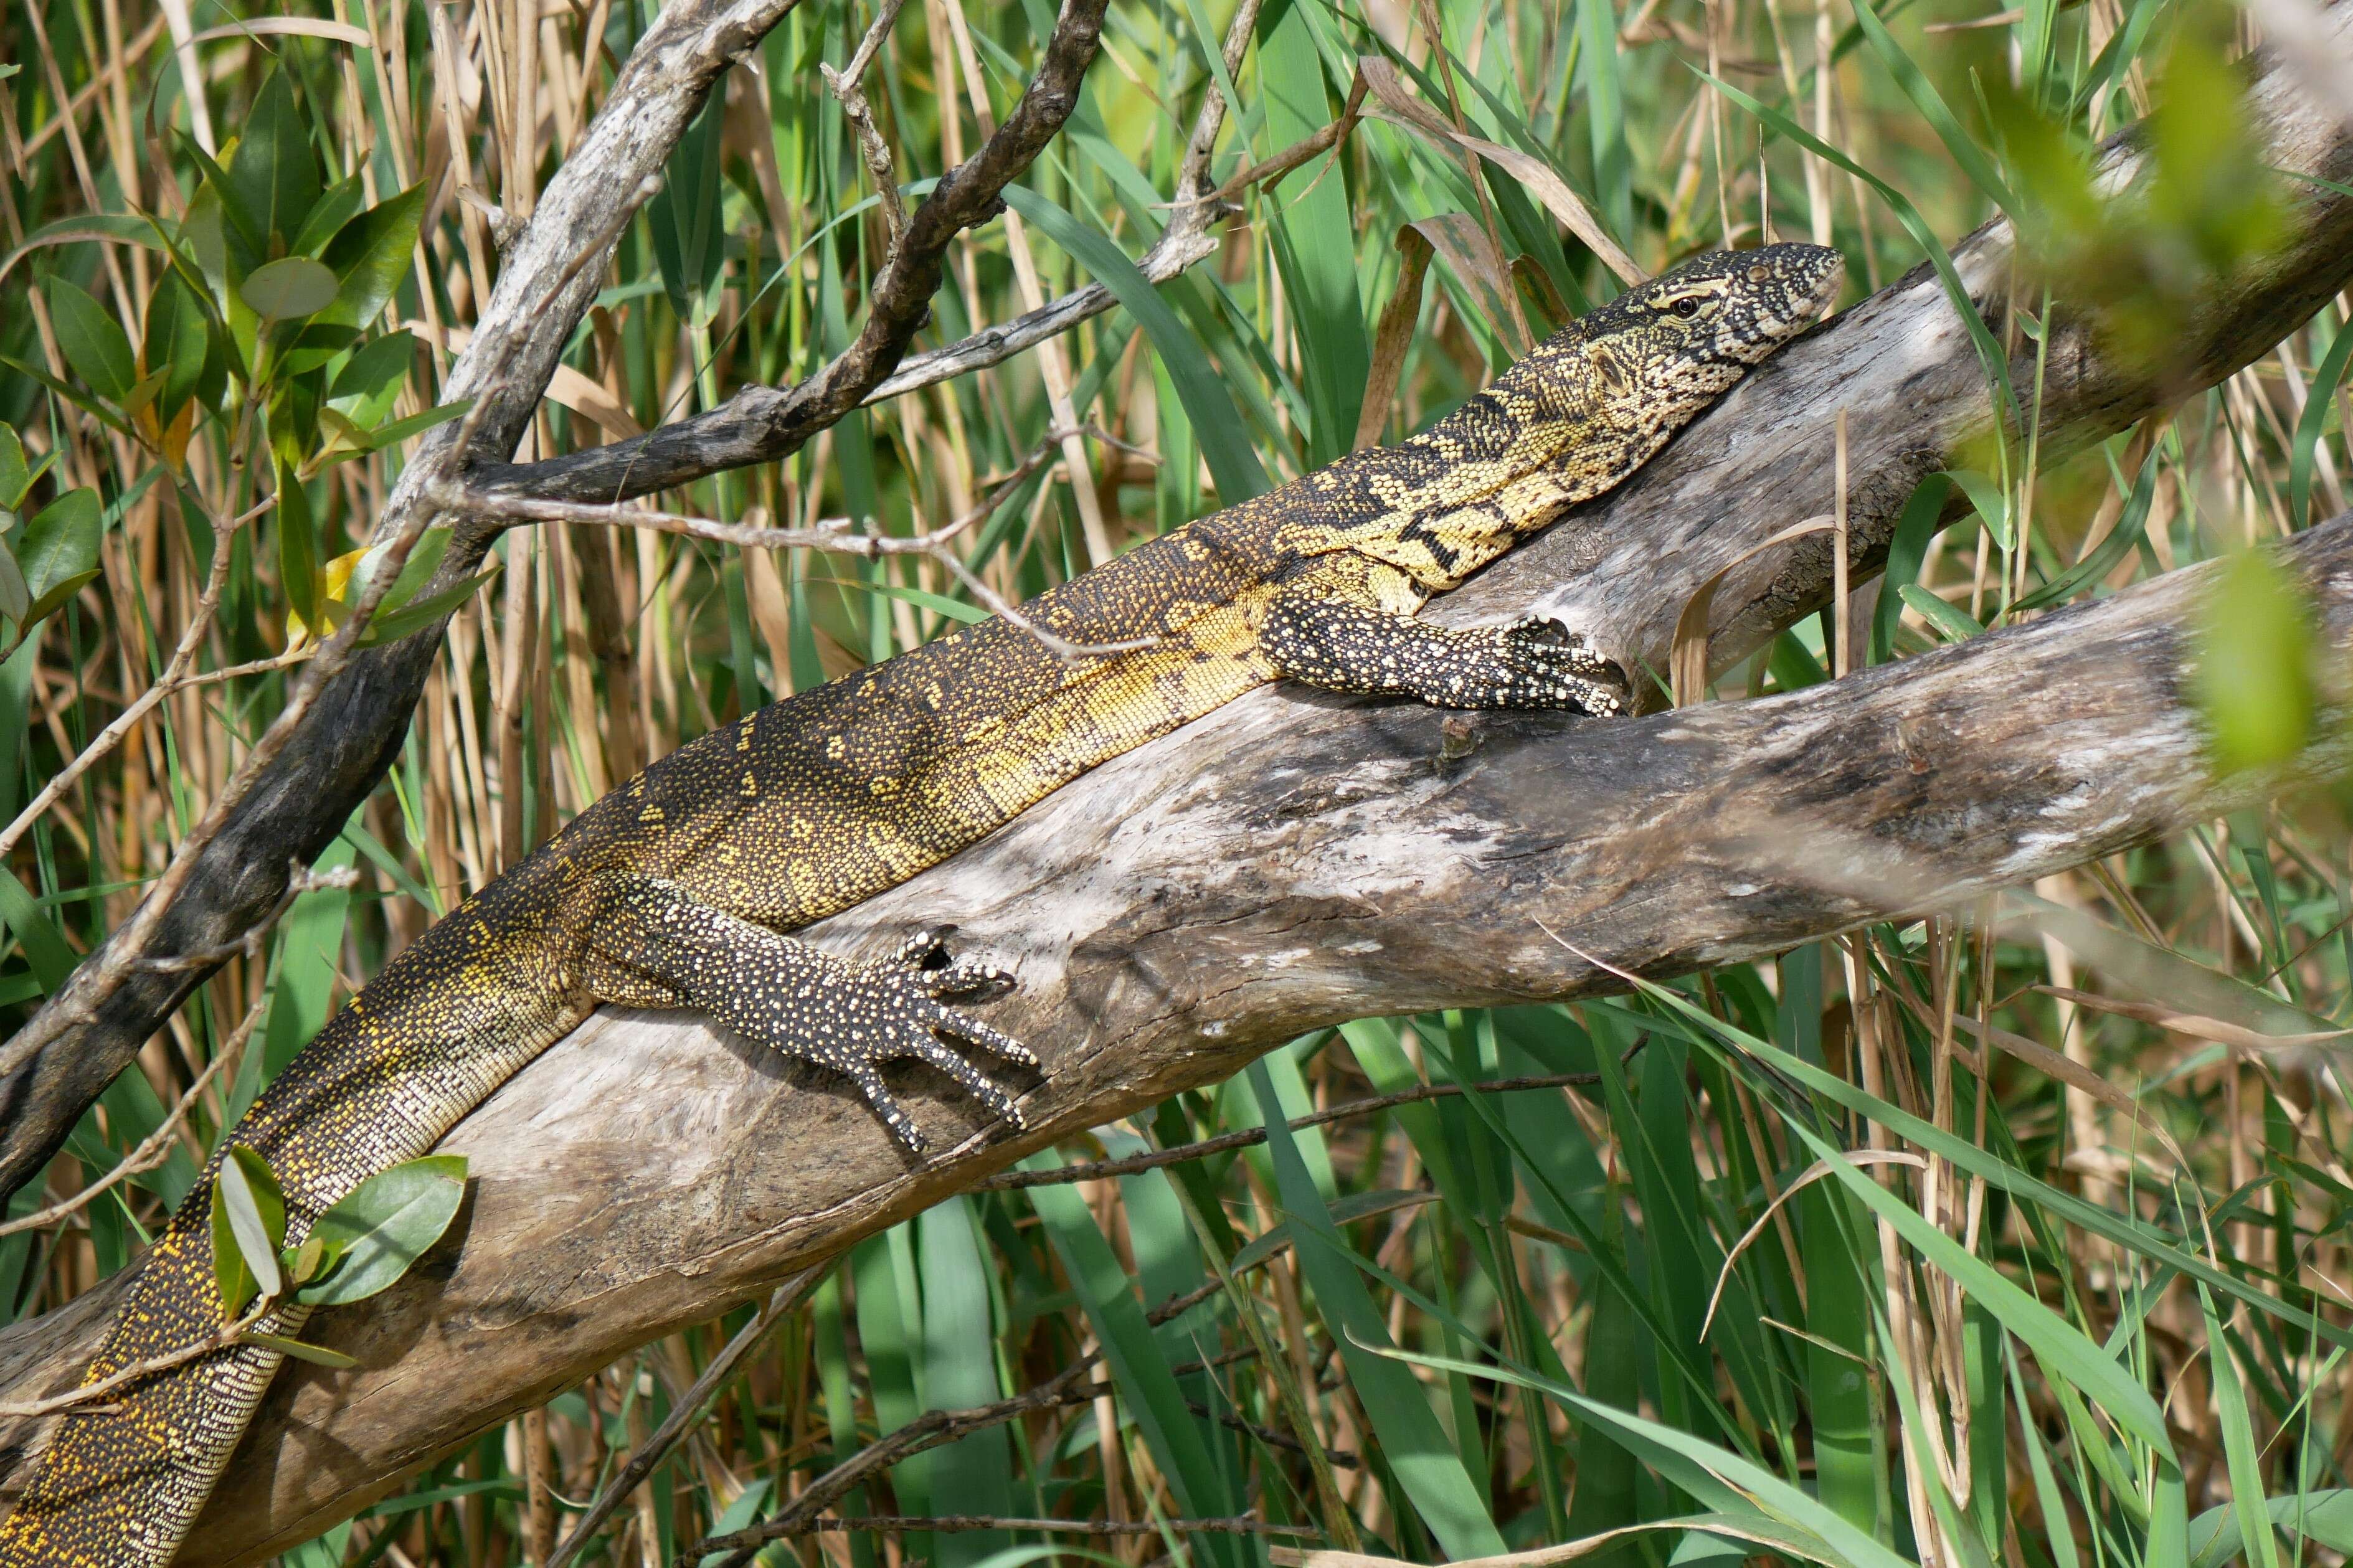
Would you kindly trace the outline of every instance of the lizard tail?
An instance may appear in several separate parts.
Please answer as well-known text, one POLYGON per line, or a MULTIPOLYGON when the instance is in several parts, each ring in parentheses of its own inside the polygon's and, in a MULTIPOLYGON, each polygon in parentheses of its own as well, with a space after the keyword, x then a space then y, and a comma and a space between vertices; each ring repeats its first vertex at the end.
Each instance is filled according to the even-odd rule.
MULTIPOLYGON (((215 1277, 210 1211, 216 1174, 225 1150, 241 1143, 262 1152, 285 1190, 288 1245, 297 1245, 321 1213, 372 1173, 421 1154, 509 1074, 568 1027, 545 988, 518 984, 532 966, 475 965, 459 1005, 430 983, 465 955, 450 950, 473 922, 450 920, 421 938, 314 1037, 232 1130, 143 1261, 111 1334, 82 1381, 84 1388, 150 1362, 172 1362, 65 1413, 26 1491, 0 1528, 0 1564, 7 1568, 164 1568, 196 1519, 282 1361, 281 1352, 247 1340, 181 1361, 179 1353, 221 1339, 226 1316, 215 1277)), ((289 1303, 252 1326, 281 1336, 298 1331, 310 1309, 289 1303)))

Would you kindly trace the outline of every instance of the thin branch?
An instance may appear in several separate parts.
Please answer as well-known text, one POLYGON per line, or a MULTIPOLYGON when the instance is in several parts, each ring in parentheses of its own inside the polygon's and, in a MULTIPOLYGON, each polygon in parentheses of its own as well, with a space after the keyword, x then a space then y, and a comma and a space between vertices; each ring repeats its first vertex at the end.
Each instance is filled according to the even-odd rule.
POLYGON ((811 377, 786 391, 760 384, 743 388, 717 407, 635 438, 528 465, 482 464, 470 475, 473 489, 487 495, 616 502, 680 485, 724 469, 775 460, 794 451, 859 405, 898 365, 944 278, 947 249, 958 236, 1002 210, 1002 191, 1029 167, 1074 110, 1085 72, 1097 54, 1107 0, 1065 0, 1032 79, 1010 115, 969 159, 944 174, 907 220, 904 232, 875 279, 864 323, 851 345, 811 377))
POLYGON ((1219 207, 1236 200, 1245 191, 1277 179, 1334 148, 1349 136, 1362 119, 1362 107, 1369 87, 1361 72, 1355 79, 1339 118, 1287 149, 1229 177, 1213 195, 1187 205, 1188 211, 1219 207))
POLYGON ((157 1168, 166 1160, 176 1133, 202 1092, 223 1072, 234 1068, 268 1006, 269 996, 266 991, 248 1008, 235 1029, 156 1128, 104 1176, 71 1196, 44 1209, 0 1224, 0 1237, 25 1231, 43 1228, 75 1213, 129 1177, 157 1168))
POLYGON ((317 872, 302 868, 297 861, 292 868, 285 888, 271 908, 241 935, 228 942, 168 957, 143 958, 133 961, 135 968, 144 973, 173 973, 208 970, 235 957, 259 958, 265 937, 294 902, 307 893, 329 889, 348 890, 358 884, 356 868, 345 866, 317 872))
MULTIPOLYGON (((1243 1130, 1147 1153, 1037 1171, 1008 1170, 973 1183, 973 1191, 1017 1190, 1129 1175, 1263 1143, 1268 1136, 1265 1128, 1243 1130)), ((1452 1082, 1422 1084, 1403 1091, 1346 1102, 1291 1120, 1288 1127, 1300 1131, 1407 1104, 1457 1096, 1473 1089, 1482 1093, 1506 1093, 1542 1089, 1594 1086, 1600 1081, 1598 1074, 1579 1073, 1525 1077, 1486 1081, 1466 1086, 1452 1082)))
POLYGON ((97 763, 113 751, 144 716, 168 697, 202 678, 190 674, 196 657, 208 639, 229 573, 233 553, 229 545, 237 531, 275 506, 276 497, 268 498, 227 524, 213 523, 214 546, 211 570, 177 647, 163 675, 130 703, 87 746, 52 777, 0 835, 0 864, 5 864, 29 828, 97 763))
POLYGON ((903 0, 884 0, 880 12, 847 66, 838 73, 829 64, 819 62, 819 72, 852 125, 886 220, 887 238, 883 268, 887 271, 907 229, 907 217, 899 193, 893 157, 880 131, 861 85, 864 74, 903 5, 903 0))
MULTIPOLYGON (((996 364, 1113 307, 1117 299, 1102 283, 1089 283, 999 326, 985 329, 953 344, 909 359, 871 393, 865 402, 872 404, 996 364)), ((1153 284, 1168 281, 1216 252, 1218 246, 1208 231, 1229 208, 1211 190, 1209 175, 1216 143, 1225 123, 1228 103, 1213 79, 1207 86, 1178 172, 1171 221, 1134 266, 1153 284)), ((1240 0, 1220 47, 1226 79, 1235 76, 1253 34, 1261 0, 1240 0)))
POLYGON ((240 1342, 245 1335, 278 1308, 275 1297, 258 1297, 246 1313, 219 1326, 214 1332, 195 1342, 129 1364, 104 1378, 53 1396, 20 1404, 0 1404, 0 1418, 22 1418, 44 1416, 90 1405, 119 1389, 152 1374, 176 1367, 240 1342))
MULTIPOLYGON (((278 896, 289 858, 314 858, 333 838, 390 764, 440 647, 438 627, 363 650, 354 622, 310 654, 287 706, 240 765, 139 909, 0 1051, 0 1192, 13 1191, 36 1176, 100 1092, 204 977, 198 970, 163 973, 139 969, 136 959, 216 943, 244 928, 278 896)), ((720 77, 797 4, 798 0, 672 0, 644 33, 575 149, 543 191, 525 234, 512 248, 444 388, 453 401, 491 390, 496 407, 480 429, 479 454, 511 453, 529 425, 572 331, 592 302, 622 214, 642 198, 720 77)), ((420 510, 420 488, 455 456, 457 430, 446 426, 427 434, 376 522, 372 542, 397 565, 431 516, 420 510)), ((480 563, 499 529, 470 524, 451 542, 431 589, 460 583, 480 563)))
MULTIPOLYGON (((171 861, 131 918, 101 951, 79 967, 69 983, 0 1052, 0 1075, 11 1071, 70 1026, 95 1018, 99 1007, 132 974, 195 973, 221 960, 191 963, 182 956, 149 957, 145 948, 199 866, 205 848, 231 825, 279 755, 301 731, 322 692, 359 650, 366 629, 432 519, 421 510, 385 545, 378 563, 340 627, 321 644, 284 707, 257 742, 198 823, 175 845, 171 861)), ((217 601, 220 563, 231 553, 225 547, 216 552, 216 571, 206 591, 217 601)), ((256 938, 256 928, 249 925, 228 955, 256 938)))
POLYGON ((849 519, 828 519, 809 528, 774 528, 756 523, 733 523, 620 503, 600 503, 491 493, 445 481, 430 491, 435 503, 451 513, 498 517, 508 521, 549 521, 642 529, 754 549, 810 549, 871 559, 899 555, 922 555, 936 561, 994 616, 1022 631, 1064 660, 1078 661, 1160 647, 1160 637, 1144 637, 1101 643, 1078 643, 1059 636, 1029 617, 971 569, 950 545, 955 534, 987 513, 979 510, 957 520, 950 529, 904 537, 856 531, 849 519))

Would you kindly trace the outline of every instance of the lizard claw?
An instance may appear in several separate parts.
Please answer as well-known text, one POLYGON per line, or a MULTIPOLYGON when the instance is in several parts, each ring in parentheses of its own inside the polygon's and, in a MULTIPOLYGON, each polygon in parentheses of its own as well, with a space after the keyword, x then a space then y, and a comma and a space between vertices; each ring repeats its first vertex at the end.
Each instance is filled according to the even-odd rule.
POLYGON ((1594 717, 1622 713, 1626 678, 1618 665, 1595 651, 1581 634, 1567 630, 1559 621, 1541 615, 1526 615, 1494 631, 1502 661, 1519 679, 1521 700, 1515 706, 1569 708, 1594 717))
POLYGON ((987 1000, 1011 991, 1015 978, 1009 970, 968 960, 952 959, 944 932, 927 927, 913 934, 898 950, 894 961, 911 971, 934 1000, 987 1000))

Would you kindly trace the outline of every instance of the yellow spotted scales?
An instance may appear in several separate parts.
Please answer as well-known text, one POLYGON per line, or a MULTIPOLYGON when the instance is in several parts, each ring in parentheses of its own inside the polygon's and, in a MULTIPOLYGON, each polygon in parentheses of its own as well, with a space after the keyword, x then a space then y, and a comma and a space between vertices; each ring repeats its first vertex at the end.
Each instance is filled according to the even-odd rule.
MULTIPOLYGON (((691 1009, 849 1079, 910 1151, 923 1143, 877 1076, 876 1063, 913 1056, 942 1068, 1006 1122, 1021 1122, 1015 1102, 947 1039, 1028 1066, 1028 1050, 947 1004, 979 997, 1003 980, 918 941, 891 964, 855 965, 779 934, 860 902, 968 846, 1079 774, 1276 678, 1458 707, 1617 709, 1605 662, 1535 621, 1463 632, 1421 625, 1413 613, 1577 502, 1608 490, 1828 305, 1841 274, 1834 251, 1786 245, 1701 257, 1623 295, 1552 337, 1432 428, 1396 447, 1368 450, 1139 546, 1030 603, 1029 616, 1073 644, 1157 639, 1146 649, 1068 661, 1020 627, 990 620, 749 715, 654 763, 427 931, 327 1025, 221 1142, 259 1149, 285 1184, 289 1244, 368 1174, 424 1152, 497 1085, 604 1003, 691 1009)), ((281 1358, 248 1342, 155 1374, 113 1395, 111 1410, 67 1417, 0 1537, 0 1564, 123 1568, 166 1563, 210 1491, 281 1358)), ((90 1380, 209 1337, 223 1320, 211 1264, 211 1167, 150 1252, 90 1380)), ((305 1313, 282 1308, 261 1326, 291 1334, 305 1313)))

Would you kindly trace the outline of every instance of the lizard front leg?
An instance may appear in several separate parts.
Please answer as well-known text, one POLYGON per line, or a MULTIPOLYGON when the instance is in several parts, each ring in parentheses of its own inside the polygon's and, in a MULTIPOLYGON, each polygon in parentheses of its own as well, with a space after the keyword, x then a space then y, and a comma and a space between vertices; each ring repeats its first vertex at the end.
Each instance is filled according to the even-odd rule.
POLYGON ((1369 593, 1330 594, 1311 579, 1278 594, 1269 605, 1259 635, 1260 650, 1278 675, 1336 691, 1408 695, 1433 706, 1453 709, 1573 709, 1594 716, 1621 712, 1623 698, 1605 681, 1618 675, 1614 665, 1577 641, 1553 640, 1556 624, 1532 616, 1501 627, 1458 629, 1430 626, 1382 604, 1398 596, 1377 591, 1384 584, 1368 583, 1369 593))
POLYGON ((586 984, 597 1000, 627 1005, 693 1009, 780 1052, 837 1071, 849 1079, 892 1135, 913 1152, 923 1152, 927 1141, 886 1088, 876 1065, 913 1056, 936 1067, 1017 1130, 1026 1124, 1017 1101, 941 1037, 952 1037, 1019 1066, 1035 1067, 1038 1058, 1019 1042, 943 1003, 995 990, 1007 978, 998 971, 944 962, 939 941, 928 933, 909 943, 892 964, 857 964, 703 903, 680 883, 637 874, 607 874, 598 879, 587 900, 586 984))

